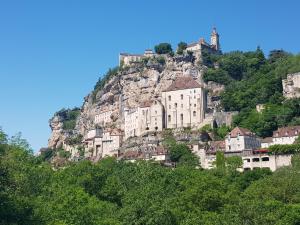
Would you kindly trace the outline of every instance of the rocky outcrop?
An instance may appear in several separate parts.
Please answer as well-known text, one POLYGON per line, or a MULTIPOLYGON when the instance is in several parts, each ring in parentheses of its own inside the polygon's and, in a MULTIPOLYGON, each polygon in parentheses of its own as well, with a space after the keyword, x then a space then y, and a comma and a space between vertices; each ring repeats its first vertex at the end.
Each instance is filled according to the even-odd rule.
MULTIPOLYGON (((95 126, 94 121, 95 116, 101 112, 109 110, 113 112, 111 117, 112 121, 107 126, 115 127, 123 129, 124 124, 123 111, 125 107, 136 107, 142 102, 152 99, 161 99, 161 92, 169 86, 177 76, 190 75, 200 83, 203 83, 202 76, 207 67, 198 64, 190 54, 186 56, 178 56, 174 57, 166 56, 160 56, 160 59, 152 59, 145 64, 144 62, 135 63, 128 67, 120 69, 117 74, 108 80, 102 89, 97 91, 97 93, 92 93, 85 97, 80 114, 77 120, 74 132, 85 136, 87 132, 95 126)), ((50 121, 50 125, 52 132, 48 146, 52 148, 60 147, 65 139, 71 134, 63 129, 63 118, 55 115, 50 121)), ((214 98, 223 87, 213 84, 207 84, 207 88, 214 98)))

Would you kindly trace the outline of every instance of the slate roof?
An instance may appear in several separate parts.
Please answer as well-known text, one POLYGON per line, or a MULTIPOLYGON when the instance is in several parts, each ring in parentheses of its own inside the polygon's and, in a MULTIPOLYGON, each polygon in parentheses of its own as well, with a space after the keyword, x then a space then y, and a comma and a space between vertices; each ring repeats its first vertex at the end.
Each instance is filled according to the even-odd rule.
POLYGON ((180 90, 189 89, 197 88, 201 88, 202 86, 190 76, 184 76, 180 77, 177 77, 175 81, 165 90, 164 91, 164 92, 180 90))

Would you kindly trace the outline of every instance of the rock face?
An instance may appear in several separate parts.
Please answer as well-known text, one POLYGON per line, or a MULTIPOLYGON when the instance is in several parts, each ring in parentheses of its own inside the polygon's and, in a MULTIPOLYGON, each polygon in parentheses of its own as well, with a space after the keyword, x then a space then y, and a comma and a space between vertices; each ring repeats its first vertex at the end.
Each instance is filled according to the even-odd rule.
POLYGON ((300 72, 293 74, 289 74, 287 75, 287 79, 282 80, 283 91, 283 95, 287 98, 299 98, 300 96, 300 72))
MULTIPOLYGON (((96 93, 92 93, 85 97, 84 102, 81 108, 81 112, 77 120, 74 133, 78 133, 83 136, 91 129, 95 127, 94 120, 95 116, 101 112, 109 110, 113 112, 111 117, 112 121, 105 126, 124 129, 124 122, 123 113, 125 107, 136 107, 142 102, 152 99, 161 99, 161 92, 168 87, 177 76, 190 75, 200 83, 203 83, 202 76, 206 68, 197 62, 190 56, 183 56, 177 57, 163 56, 164 58, 163 62, 152 60, 146 63, 142 62, 132 64, 128 67, 120 69, 118 73, 107 81, 103 88, 96 93)), ((49 148, 55 148, 59 147, 69 134, 62 129, 62 119, 58 117, 53 117, 50 121, 50 126, 52 130, 52 134, 49 140, 49 148)), ((216 85, 206 85, 214 97, 217 92, 223 88, 216 85)))
POLYGON ((63 129, 63 123, 62 118, 58 116, 54 116, 49 122, 50 127, 52 131, 51 136, 48 141, 48 147, 51 148, 58 148, 62 147, 63 142, 65 139, 66 138, 65 133, 63 129))

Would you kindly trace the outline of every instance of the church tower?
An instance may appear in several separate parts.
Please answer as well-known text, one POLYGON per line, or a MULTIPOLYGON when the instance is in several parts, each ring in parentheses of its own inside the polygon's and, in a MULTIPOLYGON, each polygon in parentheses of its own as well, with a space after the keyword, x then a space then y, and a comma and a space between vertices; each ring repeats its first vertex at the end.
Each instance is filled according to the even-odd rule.
POLYGON ((219 38, 219 34, 217 32, 216 28, 214 27, 211 34, 211 45, 214 46, 215 50, 219 51, 220 49, 219 38))

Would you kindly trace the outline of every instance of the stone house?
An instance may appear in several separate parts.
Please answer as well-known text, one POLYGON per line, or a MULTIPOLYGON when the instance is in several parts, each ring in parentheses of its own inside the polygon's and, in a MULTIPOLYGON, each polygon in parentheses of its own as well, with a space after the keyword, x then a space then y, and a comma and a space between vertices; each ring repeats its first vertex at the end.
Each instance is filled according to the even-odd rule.
POLYGON ((256 135, 247 129, 238 127, 236 127, 226 136, 225 141, 226 151, 232 151, 236 152, 240 151, 251 150, 260 148, 261 144, 259 139, 256 136, 256 135))
POLYGON ((288 127, 282 127, 277 130, 273 132, 273 140, 272 145, 278 144, 280 145, 289 144, 293 144, 298 137, 299 137, 300 133, 300 126, 292 126, 288 127))
POLYGON ((98 159, 102 158, 106 156, 113 156, 117 154, 116 150, 121 146, 123 138, 124 135, 122 131, 118 129, 110 129, 102 130, 102 128, 95 128, 97 129, 90 130, 85 137, 84 141, 83 142, 85 146, 86 157, 93 157, 98 159))
POLYGON ((198 127, 204 119, 205 113, 205 107, 204 88, 196 81, 190 76, 183 76, 181 77, 177 77, 175 81, 165 90, 162 93, 162 103, 164 107, 165 111, 165 122, 166 128, 173 128, 194 127, 198 127))

